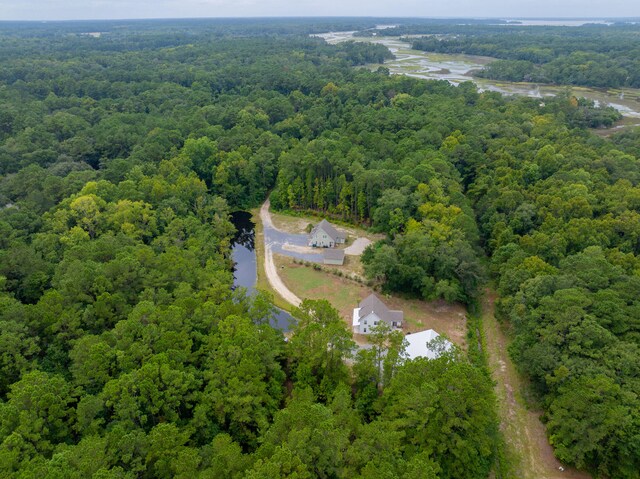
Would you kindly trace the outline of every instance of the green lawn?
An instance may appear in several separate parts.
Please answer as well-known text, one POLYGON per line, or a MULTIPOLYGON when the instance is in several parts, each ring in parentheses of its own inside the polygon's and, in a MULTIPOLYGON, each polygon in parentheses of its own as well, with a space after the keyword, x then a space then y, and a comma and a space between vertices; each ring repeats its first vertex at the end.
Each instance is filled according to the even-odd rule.
MULTIPOLYGON (((290 257, 274 255, 274 260, 281 278, 287 287, 299 297, 303 299, 326 299, 339 311, 341 316, 347 324, 351 326, 352 310, 360 301, 373 292, 371 288, 351 280, 324 271, 316 270, 312 267, 294 263, 290 257)), ((453 305, 442 302, 427 302, 414 299, 406 299, 391 295, 376 293, 391 309, 403 310, 405 317, 405 332, 413 332, 429 329, 433 329, 440 333, 444 334, 461 347, 465 348, 466 324, 465 309, 460 305, 453 305)))

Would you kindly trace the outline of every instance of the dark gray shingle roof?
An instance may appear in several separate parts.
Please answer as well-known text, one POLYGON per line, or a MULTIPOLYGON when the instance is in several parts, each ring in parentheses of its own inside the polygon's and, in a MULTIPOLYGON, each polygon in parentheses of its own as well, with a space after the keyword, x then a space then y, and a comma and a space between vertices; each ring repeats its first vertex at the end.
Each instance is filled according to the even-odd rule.
POLYGON ((388 323, 392 323, 393 321, 400 322, 403 320, 403 311, 391 310, 374 294, 372 294, 360 302, 359 307, 360 308, 359 315, 360 320, 369 314, 374 313, 381 319, 388 323))
POLYGON ((338 240, 338 238, 345 238, 346 236, 336 230, 334 226, 325 219, 323 219, 320 223, 313 228, 311 235, 312 237, 316 233, 318 229, 321 229, 328 235, 332 238, 334 242, 338 240))

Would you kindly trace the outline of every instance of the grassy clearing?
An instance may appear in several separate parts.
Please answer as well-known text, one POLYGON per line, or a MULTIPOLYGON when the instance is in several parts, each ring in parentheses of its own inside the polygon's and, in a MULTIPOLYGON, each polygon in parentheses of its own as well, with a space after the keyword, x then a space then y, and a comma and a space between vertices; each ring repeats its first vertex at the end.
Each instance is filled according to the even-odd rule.
MULTIPOLYGON (((374 291, 369 287, 348 279, 293 262, 292 258, 274 254, 275 263, 281 278, 287 287, 300 298, 319 299, 327 299, 340 313, 345 321, 350 327, 353 309, 363 299, 374 291)), ((429 303, 413 299, 406 299, 395 296, 377 293, 390 308, 404 311, 405 319, 404 332, 414 332, 426 329, 433 329, 445 335, 461 347, 466 348, 466 310, 460 305, 450 305, 440 301, 429 303)))
POLYGON ((621 133, 625 128, 634 127, 640 127, 640 118, 634 117, 623 117, 622 119, 615 123, 613 127, 609 128, 602 128, 590 129, 591 132, 601 137, 608 137, 615 133, 621 133))
POLYGON ((345 255, 345 263, 341 266, 334 267, 341 271, 346 275, 355 275, 361 278, 365 278, 364 272, 364 268, 361 261, 360 256, 345 255))

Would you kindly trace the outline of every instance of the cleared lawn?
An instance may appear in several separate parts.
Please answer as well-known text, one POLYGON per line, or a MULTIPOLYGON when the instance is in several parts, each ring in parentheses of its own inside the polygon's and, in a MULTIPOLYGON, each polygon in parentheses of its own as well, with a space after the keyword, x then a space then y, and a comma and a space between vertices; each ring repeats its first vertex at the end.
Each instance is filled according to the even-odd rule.
MULTIPOLYGON (((326 299, 338 310, 346 323, 351 327, 352 311, 359 302, 374 291, 369 287, 347 279, 322 271, 315 270, 311 267, 295 264, 291 258, 279 255, 274 255, 274 260, 281 278, 287 287, 300 298, 319 299, 326 299)), ((466 349, 466 312, 463 306, 437 302, 428 303, 423 301, 403 299, 395 296, 384 295, 377 293, 390 308, 404 311, 405 319, 404 332, 413 332, 429 329, 433 329, 440 333, 445 335, 458 345, 466 349)), ((331 265, 324 268, 333 268, 331 265)))

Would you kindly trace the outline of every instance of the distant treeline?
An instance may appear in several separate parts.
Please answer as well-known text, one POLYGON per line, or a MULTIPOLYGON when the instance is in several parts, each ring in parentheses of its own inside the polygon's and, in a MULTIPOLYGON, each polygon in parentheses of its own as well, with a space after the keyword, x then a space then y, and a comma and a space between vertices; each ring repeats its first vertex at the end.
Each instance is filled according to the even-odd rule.
POLYGON ((492 79, 614 88, 623 87, 640 88, 640 26, 632 24, 600 25, 591 24, 580 27, 560 27, 461 25, 406 26, 384 31, 389 35, 424 34, 429 36, 406 39, 415 49, 440 53, 481 55, 500 58, 477 75, 492 79))

